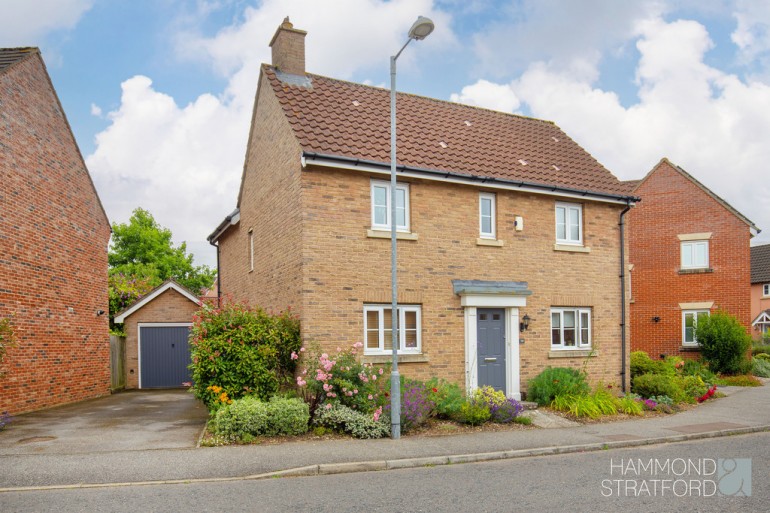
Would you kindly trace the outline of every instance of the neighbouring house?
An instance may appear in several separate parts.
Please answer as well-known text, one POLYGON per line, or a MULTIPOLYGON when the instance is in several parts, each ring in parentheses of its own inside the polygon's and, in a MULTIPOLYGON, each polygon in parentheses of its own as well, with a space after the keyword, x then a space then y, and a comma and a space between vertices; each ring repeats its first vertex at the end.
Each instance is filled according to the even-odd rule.
POLYGON ((518 398, 527 381, 548 366, 586 367, 592 379, 618 384, 627 382, 620 270, 624 268, 619 220, 635 199, 618 179, 551 122, 407 94, 398 94, 398 184, 394 199, 389 189, 390 116, 389 90, 308 74, 305 69, 305 34, 284 21, 272 39, 272 65, 262 64, 237 206, 208 238, 219 247, 220 292, 275 311, 291 307, 300 317, 303 342, 330 350, 364 342, 363 362, 384 363, 391 361, 390 225, 395 221, 398 232, 399 369, 404 375, 424 379, 435 375, 471 388, 487 384, 518 398), (396 218, 391 220, 390 201, 396 201, 396 218))
POLYGON ((0 48, 0 318, 10 318, 17 337, 17 345, 9 350, 4 367, 7 375, 0 377, 0 410, 18 413, 109 394, 110 390, 110 355, 108 325, 107 247, 110 235, 110 225, 38 49, 34 48, 0 48))
POLYGON ((770 337, 770 244, 756 246, 751 248, 751 315, 753 331, 753 336, 755 340, 760 340, 764 337, 770 337))
POLYGON ((199 309, 202 300, 189 290, 172 280, 168 280, 139 299, 133 304, 115 315, 115 323, 123 324, 126 335, 125 353, 126 388, 178 388, 191 381, 189 366, 191 362, 188 339, 194 313, 199 309))
POLYGON ((641 350, 656 358, 670 355, 698 357, 699 350, 694 331, 699 318, 720 309, 736 317, 747 329, 750 324, 750 239, 761 231, 746 217, 680 167, 664 158, 640 181, 628 182, 630 192, 642 200, 628 214, 631 314, 631 346, 634 351, 641 350))

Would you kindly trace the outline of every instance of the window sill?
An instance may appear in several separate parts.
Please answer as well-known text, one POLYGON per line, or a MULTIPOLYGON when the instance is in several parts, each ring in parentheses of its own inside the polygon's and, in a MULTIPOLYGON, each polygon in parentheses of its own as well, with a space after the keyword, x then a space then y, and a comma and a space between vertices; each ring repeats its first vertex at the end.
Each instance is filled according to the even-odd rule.
POLYGON ((715 271, 711 268, 695 268, 693 269, 679 269, 677 273, 681 275, 696 274, 712 273, 715 271))
POLYGON ((482 238, 477 238, 476 243, 479 246, 502 247, 504 246, 504 241, 502 240, 482 238))
POLYGON ((697 345, 683 345, 680 347, 680 351, 685 352, 699 352, 701 348, 697 345))
MULTIPOLYGON (((376 230, 369 229, 367 232, 367 237, 370 238, 391 239, 391 231, 387 230, 376 230)), ((397 230, 396 236, 397 240, 411 240, 415 241, 418 240, 418 234, 409 232, 398 232, 397 230)))
POLYGON ((591 249, 587 247, 583 246, 562 244, 554 244, 554 251, 572 252, 579 253, 590 253, 591 249))
POLYGON ((559 349, 555 350, 550 350, 548 354, 548 358, 575 358, 579 357, 581 358, 590 357, 595 357, 599 355, 598 350, 584 349, 579 350, 565 349, 559 349))
MULTIPOLYGON (((398 360, 399 364, 404 363, 425 363, 430 361, 428 355, 422 354, 398 354, 398 360)), ((392 363, 392 355, 362 355, 362 363, 383 364, 392 363)))

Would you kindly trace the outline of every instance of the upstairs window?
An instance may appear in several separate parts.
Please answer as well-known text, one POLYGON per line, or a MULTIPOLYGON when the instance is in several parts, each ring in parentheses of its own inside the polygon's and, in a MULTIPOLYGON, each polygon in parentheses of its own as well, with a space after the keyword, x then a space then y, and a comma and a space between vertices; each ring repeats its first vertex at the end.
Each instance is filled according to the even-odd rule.
POLYGON ((770 283, 763 285, 763 296, 770 296, 770 283))
POLYGON ((707 240, 700 240, 696 241, 681 241, 681 269, 704 269, 709 267, 709 249, 707 240))
MULTIPOLYGON (((371 219, 372 229, 391 230, 391 188, 389 182, 381 181, 371 181, 371 219)), ((396 230, 405 232, 409 232, 409 188, 408 184, 397 184, 396 189, 396 230)))
POLYGON ((495 221, 496 217, 496 196, 492 193, 479 193, 479 218, 480 238, 491 239, 496 239, 496 225, 495 221))
POLYGON ((582 222, 582 206, 578 204, 566 203, 556 203, 556 244, 579 245, 583 245, 582 222))

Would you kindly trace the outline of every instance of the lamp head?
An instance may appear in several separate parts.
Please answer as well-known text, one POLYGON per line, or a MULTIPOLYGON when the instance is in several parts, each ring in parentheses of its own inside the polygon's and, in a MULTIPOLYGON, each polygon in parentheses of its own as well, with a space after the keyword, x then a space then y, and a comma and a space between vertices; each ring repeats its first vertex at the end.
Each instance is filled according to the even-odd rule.
POLYGON ((431 34, 435 27, 433 22, 429 18, 422 16, 418 16, 418 18, 412 26, 409 31, 408 35, 410 39, 420 40, 424 39, 431 34))

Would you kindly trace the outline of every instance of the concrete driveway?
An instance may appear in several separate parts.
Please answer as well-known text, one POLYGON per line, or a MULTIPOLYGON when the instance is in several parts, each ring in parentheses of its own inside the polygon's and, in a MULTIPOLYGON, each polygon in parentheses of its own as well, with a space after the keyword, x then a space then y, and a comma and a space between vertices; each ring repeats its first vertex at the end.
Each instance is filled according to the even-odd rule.
POLYGON ((25 454, 68 454, 159 449, 188 448, 195 447, 209 415, 204 407, 188 390, 154 390, 150 391, 128 391, 101 398, 17 416, 0 434, 0 455, 25 454))

